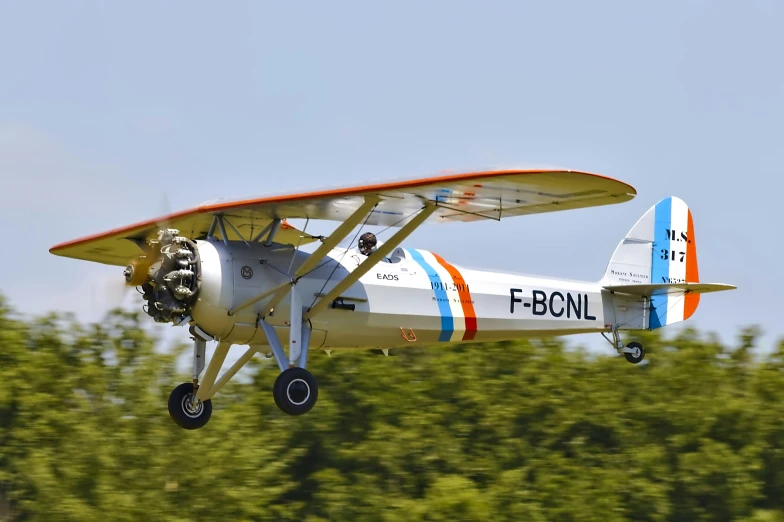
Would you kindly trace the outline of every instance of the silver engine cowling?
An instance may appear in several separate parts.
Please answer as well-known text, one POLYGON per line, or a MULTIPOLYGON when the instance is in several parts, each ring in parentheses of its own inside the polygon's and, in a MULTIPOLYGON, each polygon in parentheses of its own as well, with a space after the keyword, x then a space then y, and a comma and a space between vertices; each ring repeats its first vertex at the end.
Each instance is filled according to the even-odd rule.
MULTIPOLYGON (((237 344, 267 344, 266 334, 258 325, 258 316, 269 311, 264 300, 252 301, 257 297, 289 281, 286 270, 295 271, 310 254, 297 252, 293 245, 283 246, 276 244, 268 247, 262 243, 235 241, 226 242, 207 239, 193 240, 179 236, 177 230, 160 230, 157 240, 148 241, 145 255, 131 262, 125 272, 126 284, 139 288, 145 301, 144 310, 157 322, 181 325, 185 322, 195 326, 208 336, 237 344), (249 301, 253 303, 230 314, 236 306, 249 301)), ((314 296, 335 268, 327 265, 316 272, 316 278, 303 278, 295 289, 303 296, 314 296)), ((269 322, 277 327, 287 328, 290 306, 290 293, 275 305, 269 322)))

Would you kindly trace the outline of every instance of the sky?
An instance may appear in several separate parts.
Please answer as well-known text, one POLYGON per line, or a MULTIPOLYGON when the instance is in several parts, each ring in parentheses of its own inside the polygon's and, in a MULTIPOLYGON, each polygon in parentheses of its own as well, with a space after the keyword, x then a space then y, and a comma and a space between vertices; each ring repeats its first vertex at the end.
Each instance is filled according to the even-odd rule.
MULTIPOLYGON (((420 227, 405 245, 435 251, 454 264, 595 281, 601 277, 616 245, 648 207, 670 194, 684 199, 693 211, 701 281, 736 284, 738 290, 703 296, 697 313, 686 323, 734 344, 742 326, 761 325, 763 350, 784 337, 780 313, 783 246, 779 231, 784 105, 783 31, 784 5, 781 1, 531 2, 515 1, 277 2, 16 2, 0 0, 0 223, 6 237, 0 263, 0 290, 17 310, 30 315, 66 309, 86 321, 99 320, 112 300, 101 289, 121 277, 122 269, 52 256, 51 245, 217 199, 295 192, 433 175, 442 171, 549 164, 606 175, 629 183, 639 191, 635 200, 619 205, 488 222, 420 227)), ((612 351, 598 335, 574 337, 575 342, 612 351)))

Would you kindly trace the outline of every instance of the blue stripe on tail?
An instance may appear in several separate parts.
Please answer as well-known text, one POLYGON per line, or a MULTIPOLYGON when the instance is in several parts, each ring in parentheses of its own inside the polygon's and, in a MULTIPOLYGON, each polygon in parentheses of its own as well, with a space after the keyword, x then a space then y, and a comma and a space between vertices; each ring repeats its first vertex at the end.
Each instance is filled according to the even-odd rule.
MULTIPOLYGON (((655 217, 652 256, 651 283, 656 284, 669 282, 670 252, 670 240, 667 230, 671 230, 672 210, 672 199, 668 198, 659 202, 655 208, 655 217)), ((667 325, 667 318, 668 298, 667 294, 651 295, 651 312, 649 325, 652 330, 667 325)))
POLYGON ((441 279, 436 271, 424 258, 417 250, 406 250, 411 256, 423 269, 430 279, 435 295, 441 317, 441 332, 439 336, 439 341, 444 342, 450 341, 454 328, 454 321, 451 310, 447 293, 441 279))

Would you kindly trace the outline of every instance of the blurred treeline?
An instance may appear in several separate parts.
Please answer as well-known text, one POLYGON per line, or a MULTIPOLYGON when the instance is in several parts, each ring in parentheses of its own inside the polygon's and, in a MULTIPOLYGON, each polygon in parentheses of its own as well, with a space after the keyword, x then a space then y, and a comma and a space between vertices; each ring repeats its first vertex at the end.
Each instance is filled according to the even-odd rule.
MULTIPOLYGON (((20 320, 0 300, 0 521, 129 521, 394 520, 635 521, 784 520, 784 343, 765 358, 754 358, 755 331, 742 331, 737 346, 725 346, 689 330, 668 341, 653 333, 641 337, 648 350, 647 364, 633 366, 620 357, 598 357, 568 349, 562 341, 535 341, 465 347, 398 350, 385 357, 375 353, 313 352, 309 366, 320 382, 320 399, 313 411, 303 417, 288 417, 276 409, 270 393, 277 371, 262 369, 229 384, 214 399, 214 414, 206 427, 193 433, 177 428, 168 417, 166 402, 171 389, 191 376, 175 363, 187 344, 165 354, 143 327, 147 318, 114 311, 102 325, 81 325, 63 316, 20 320)), ((252 371, 271 363, 257 355, 252 371)))

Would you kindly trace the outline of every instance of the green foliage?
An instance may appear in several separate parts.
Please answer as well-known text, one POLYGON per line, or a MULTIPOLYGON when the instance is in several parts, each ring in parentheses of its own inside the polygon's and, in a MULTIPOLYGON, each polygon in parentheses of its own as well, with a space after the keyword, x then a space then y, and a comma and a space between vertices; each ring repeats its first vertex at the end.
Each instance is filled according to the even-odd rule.
POLYGON ((116 311, 99 325, 82 326, 69 317, 54 315, 22 321, 0 299, 0 520, 19 521, 345 520, 372 521, 510 520, 541 521, 784 521, 784 425, 780 422, 784 393, 784 342, 761 361, 752 357, 757 330, 743 330, 737 347, 727 347, 690 329, 665 342, 655 331, 639 336, 647 350, 646 364, 634 367, 621 358, 592 356, 555 340, 396 350, 387 358, 372 352, 313 354, 309 367, 321 384, 317 408, 303 417, 289 418, 276 409, 270 393, 276 373, 265 360, 254 360, 252 379, 233 381, 215 397, 213 418, 205 428, 192 433, 177 428, 168 417, 165 403, 171 388, 190 377, 176 370, 177 351, 161 352, 137 315, 116 311))

